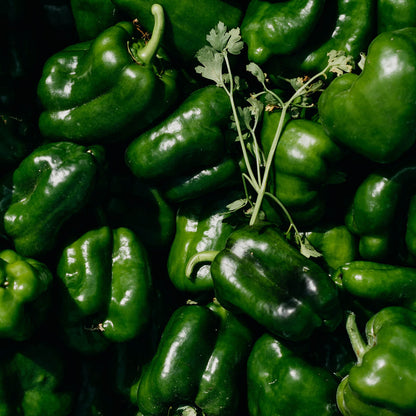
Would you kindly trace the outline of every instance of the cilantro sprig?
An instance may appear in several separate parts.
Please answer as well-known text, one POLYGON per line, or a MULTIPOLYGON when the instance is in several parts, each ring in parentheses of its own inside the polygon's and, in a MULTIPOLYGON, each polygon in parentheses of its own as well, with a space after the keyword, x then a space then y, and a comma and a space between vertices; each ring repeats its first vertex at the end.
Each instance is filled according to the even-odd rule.
POLYGON ((206 38, 208 43, 196 53, 196 57, 200 64, 195 69, 201 76, 212 81, 219 87, 223 88, 229 97, 232 109, 232 125, 237 132, 237 136, 240 143, 247 172, 243 174, 243 181, 247 196, 245 201, 240 200, 230 205, 230 209, 239 209, 250 203, 250 226, 258 220, 261 210, 262 203, 265 196, 269 197, 279 205, 289 221, 289 227, 285 235, 290 236, 292 231, 302 253, 307 257, 320 255, 299 232, 289 212, 277 197, 268 191, 268 180, 276 149, 283 130, 285 117, 289 110, 311 106, 310 97, 323 89, 323 79, 327 78, 327 72, 333 72, 338 76, 353 69, 353 59, 342 52, 332 51, 328 54, 328 64, 322 71, 311 77, 290 79, 286 80, 292 87, 294 91, 291 97, 285 101, 272 90, 268 88, 266 75, 260 67, 251 61, 246 67, 246 71, 256 78, 262 88, 260 92, 250 94, 246 101, 247 107, 237 106, 234 97, 234 93, 239 87, 241 81, 237 76, 233 76, 229 55, 239 55, 244 47, 239 28, 228 30, 224 23, 220 22, 209 33, 206 38), (278 107, 281 115, 269 153, 265 155, 260 147, 256 135, 257 127, 265 110, 278 107), (248 196, 246 185, 248 182, 256 194, 254 204, 248 196), (254 156, 255 166, 253 170, 249 153, 254 156))

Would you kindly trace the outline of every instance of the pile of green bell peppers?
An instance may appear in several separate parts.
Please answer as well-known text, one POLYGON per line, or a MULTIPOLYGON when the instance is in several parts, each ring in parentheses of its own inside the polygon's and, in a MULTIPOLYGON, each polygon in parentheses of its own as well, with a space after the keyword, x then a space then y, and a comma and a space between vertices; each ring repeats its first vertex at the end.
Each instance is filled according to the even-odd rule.
POLYGON ((0 26, 6 48, 0 70, 0 416, 343 416, 416 415, 416 29, 415 0, 159 0, 46 0, 31 2, 5 0, 0 9, 0 26), (348 56, 349 64, 331 73, 326 69, 333 50, 348 56), (261 191, 265 193, 257 213, 257 199, 261 191), (295 95, 313 80, 305 95, 295 95), (219 66, 225 73, 214 77, 219 66))

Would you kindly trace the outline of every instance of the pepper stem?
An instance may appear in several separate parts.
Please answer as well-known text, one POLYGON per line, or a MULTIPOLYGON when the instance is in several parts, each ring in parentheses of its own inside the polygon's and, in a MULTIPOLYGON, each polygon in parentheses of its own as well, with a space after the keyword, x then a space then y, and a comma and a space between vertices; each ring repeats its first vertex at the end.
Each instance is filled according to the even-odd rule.
POLYGON ((196 265, 203 262, 208 262, 212 263, 215 257, 219 252, 220 251, 214 250, 209 250, 197 253, 191 257, 188 261, 187 266, 186 264, 185 274, 188 279, 190 279, 193 271, 196 265))
POLYGON ((157 50, 158 50, 163 36, 165 23, 164 22, 164 12, 162 6, 158 4, 153 4, 151 10, 154 17, 154 25, 151 38, 148 42, 144 47, 137 51, 137 57, 142 63, 146 64, 150 64, 150 63, 156 54, 157 50))
POLYGON ((359 366, 362 362, 363 356, 367 352, 368 348, 367 344, 364 341, 359 331, 357 324, 356 325, 355 313, 349 311, 348 313, 346 324, 346 328, 352 347, 357 358, 357 363, 359 366))

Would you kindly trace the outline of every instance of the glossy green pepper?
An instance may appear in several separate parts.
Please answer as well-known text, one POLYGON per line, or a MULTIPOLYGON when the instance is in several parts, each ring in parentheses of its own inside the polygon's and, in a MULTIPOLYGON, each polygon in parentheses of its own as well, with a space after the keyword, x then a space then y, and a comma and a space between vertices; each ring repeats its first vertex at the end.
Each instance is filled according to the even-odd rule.
POLYGON ((74 17, 75 24, 78 36, 81 41, 91 40, 97 37, 103 31, 111 26, 115 25, 118 21, 123 20, 120 12, 112 2, 111 0, 71 0, 70 2, 72 13, 74 17))
MULTIPOLYGON (((206 44, 206 36, 213 27, 221 21, 230 29, 240 25, 243 15, 247 0, 205 0, 203 4, 190 0, 160 0, 159 3, 165 10, 167 23, 166 28, 166 35, 164 39, 167 51, 168 49, 172 58, 181 63, 189 63, 193 61, 196 52, 206 44)), ((152 26, 152 17, 150 13, 150 8, 154 0, 112 0, 115 5, 132 19, 137 18, 142 26, 149 31, 152 26)))
POLYGON ((247 363, 248 405, 250 416, 268 416, 272 415, 287 416, 307 416, 311 415, 328 416, 339 415, 335 400, 335 395, 338 383, 336 377, 326 369, 312 365, 303 358, 299 356, 277 339, 268 334, 263 334, 254 344, 247 363))
POLYGON ((363 340, 356 324, 354 314, 350 314, 347 320, 347 329, 353 349, 357 356, 357 363, 350 371, 349 375, 344 378, 337 389, 337 404, 343 416, 401 416, 414 414, 416 410, 416 397, 414 393, 416 387, 414 373, 416 350, 416 313, 405 308, 399 307, 389 307, 381 310, 368 321, 365 328, 367 344, 363 340))
POLYGON ((111 229, 106 226, 85 233, 64 249, 57 267, 57 274, 61 282, 62 305, 60 314, 64 338, 68 345, 84 353, 92 353, 102 351, 108 347, 109 342, 122 342, 135 338, 145 329, 151 318, 152 280, 149 262, 146 251, 133 232, 125 228, 111 229))
POLYGON ((416 3, 412 0, 403 0, 399 1, 393 0, 378 0, 377 7, 377 29, 379 33, 387 31, 395 30, 407 27, 416 27, 416 3))
POLYGON ((220 250, 224 248, 227 238, 236 227, 232 213, 228 210, 227 205, 242 197, 242 193, 234 190, 228 191, 217 193, 213 199, 208 196, 193 200, 183 204, 178 209, 176 217, 176 233, 169 252, 167 266, 169 276, 175 287, 181 291, 192 292, 213 291, 213 284, 211 276, 209 263, 204 264, 199 262, 197 267, 193 267, 191 276, 187 277, 186 269, 189 260, 200 253, 212 250, 220 250))
POLYGON ((416 166, 411 158, 378 169, 368 175, 357 188, 345 217, 345 223, 349 230, 359 238, 359 254, 365 260, 380 262, 406 262, 408 257, 408 249, 405 244, 405 230, 407 214, 409 209, 410 199, 415 193, 414 185, 416 166))
POLYGON ((237 415, 241 391, 244 386, 246 363, 252 342, 252 333, 244 323, 215 303, 205 306, 191 304, 179 307, 170 318, 163 332, 157 351, 149 365, 143 371, 138 389, 137 404, 141 413, 145 416, 162 416, 174 411, 181 406, 186 405, 195 412, 199 409, 207 416, 222 416, 237 415))
POLYGON ((406 307, 410 309, 416 310, 416 269, 412 267, 407 267, 389 264, 355 260, 348 263, 339 268, 332 274, 332 278, 341 290, 345 291, 364 302, 366 301, 380 307, 393 305, 406 307))
POLYGON ((274 79, 274 75, 283 75, 290 78, 307 75, 313 75, 321 71, 328 65, 328 54, 331 50, 342 51, 358 60, 361 52, 365 51, 373 37, 376 24, 375 12, 376 0, 332 0, 326 1, 321 18, 316 25, 316 29, 301 49, 291 54, 272 57, 264 66, 264 70, 274 79))
POLYGON ((13 191, 11 204, 5 213, 4 220, 5 231, 13 241, 17 252, 28 257, 43 256, 54 248, 58 233, 65 222, 89 202, 99 178, 102 174, 103 164, 103 149, 99 146, 89 148, 69 142, 57 142, 43 145, 37 148, 23 160, 13 174, 13 191))
POLYGON ((389 163, 398 159, 414 145, 416 137, 416 121, 414 115, 416 108, 416 80, 414 76, 414 70, 416 63, 416 27, 380 33, 370 44, 363 71, 359 74, 348 73, 334 79, 321 95, 318 102, 318 110, 322 124, 326 132, 334 141, 371 160, 380 163, 389 163))
MULTIPOLYGON (((342 177, 336 168, 342 157, 342 151, 327 135, 320 124, 310 120, 301 119, 287 121, 281 135, 274 157, 270 183, 271 191, 288 210, 296 224, 311 226, 322 218, 326 210, 325 194, 329 184, 342 181, 342 177)), ((261 134, 261 143, 266 154, 269 152, 280 116, 280 111, 265 114, 261 134)))
POLYGON ((207 86, 194 91, 178 108, 159 124, 139 136, 128 145, 126 152, 126 163, 132 173, 140 179, 164 190, 176 190, 174 200, 184 200, 184 193, 188 197, 196 197, 213 190, 213 182, 216 188, 223 186, 226 179, 230 174, 235 178, 239 165, 233 162, 230 169, 226 167, 226 175, 217 167, 222 165, 234 141, 234 137, 230 137, 228 125, 231 114, 231 105, 228 97, 224 90, 215 86, 207 86), (217 175, 222 179, 219 183, 217 175))
POLYGON ((241 32, 243 41, 247 44, 248 50, 248 59, 258 64, 262 64, 268 60, 272 55, 283 55, 292 53, 306 43, 314 29, 324 8, 325 1, 321 0, 294 0, 282 2, 274 2, 259 0, 251 0, 245 13, 241 26, 241 32))
POLYGON ((50 305, 50 290, 53 278, 52 274, 47 265, 36 260, 24 257, 12 250, 8 249, 0 251, 0 338, 7 338, 17 340, 24 340, 30 338, 36 330, 44 321, 50 305))
POLYGON ((348 229, 345 225, 324 225, 320 224, 311 230, 303 233, 303 234, 312 245, 314 247, 321 253, 327 267, 328 271, 333 271, 347 263, 355 260, 358 255, 358 243, 355 237, 348 229))
POLYGON ((318 328, 330 330, 335 330, 342 318, 342 311, 335 285, 321 267, 301 254, 296 247, 292 246, 278 229, 273 225, 260 223, 256 225, 242 227, 233 232, 227 240, 226 247, 215 256, 211 265, 211 272, 216 298, 226 308, 237 313, 245 313, 273 334, 292 341, 305 340, 318 328))
POLYGON ((38 86, 38 95, 44 108, 39 120, 39 127, 43 136, 49 140, 67 140, 82 143, 98 143, 121 140, 133 137, 147 127, 171 108, 176 99, 176 71, 159 65, 156 59, 164 28, 164 18, 163 9, 158 5, 153 5, 152 10, 155 20, 153 35, 146 45, 142 39, 134 43, 134 24, 129 22, 120 22, 106 30, 93 40, 70 46, 49 58, 43 69, 43 73, 38 86))

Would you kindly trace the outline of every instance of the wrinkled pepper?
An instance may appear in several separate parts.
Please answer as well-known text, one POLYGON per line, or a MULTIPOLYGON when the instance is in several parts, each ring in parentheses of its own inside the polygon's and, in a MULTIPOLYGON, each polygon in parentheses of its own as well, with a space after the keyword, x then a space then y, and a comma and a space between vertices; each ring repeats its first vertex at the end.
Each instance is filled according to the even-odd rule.
POLYGON ((0 252, 0 338, 6 338, 20 341, 30 338, 45 320, 48 311, 51 304, 50 294, 53 277, 49 267, 45 264, 34 259, 24 257, 12 250, 7 249, 0 252))
POLYGON ((120 22, 104 31, 94 40, 72 45, 50 57, 44 66, 43 73, 38 85, 38 95, 44 109, 40 116, 39 127, 43 136, 49 140, 66 140, 82 143, 99 143, 122 140, 133 137, 147 127, 171 108, 176 99, 176 72, 165 59, 158 60, 158 52, 164 29, 164 18, 163 9, 156 4, 151 8, 155 21, 152 38, 145 45, 143 39, 135 39, 135 25, 130 22, 120 22))
MULTIPOLYGON (((324 216, 326 209, 326 200, 325 196, 328 185, 344 180, 338 169, 338 164, 342 157, 342 151, 327 135, 320 124, 310 120, 301 119, 287 121, 280 137, 273 161, 273 165, 270 182, 270 191, 277 197, 290 213, 295 223, 308 226, 319 221, 324 216)), ((266 154, 268 154, 273 141, 280 116, 280 111, 265 114, 261 134, 261 144, 266 154)))
POLYGON ((150 363, 143 371, 138 389, 137 404, 142 416, 162 416, 174 411, 181 406, 186 406, 194 412, 201 410, 205 416, 224 416, 237 415, 239 404, 244 401, 239 397, 244 386, 246 364, 252 341, 252 333, 244 323, 214 302, 206 306, 192 304, 181 306, 174 311, 162 334, 157 351, 150 363))
POLYGON ((89 202, 94 193, 95 187, 103 173, 104 167, 104 155, 103 150, 100 146, 86 147, 69 142, 59 142, 42 145, 38 147, 23 160, 13 174, 13 186, 12 201, 4 215, 4 225, 7 235, 12 239, 17 252, 25 256, 33 257, 42 256, 51 251, 54 247, 60 230, 64 223, 89 202))
POLYGON ((316 29, 301 49, 291 54, 272 57, 264 66, 264 70, 274 79, 274 75, 283 75, 287 77, 297 77, 307 75, 313 75, 321 71, 327 66, 328 60, 327 54, 332 50, 343 51, 358 61, 361 52, 366 50, 376 30, 376 0, 332 0, 325 2, 323 13, 316 25, 316 29))
POLYGON ((191 276, 187 277, 186 269, 189 260, 201 253, 212 250, 220 250, 224 248, 226 240, 236 226, 236 215, 232 215, 226 206, 243 196, 241 192, 235 190, 216 193, 214 200, 207 197, 196 199, 183 204, 179 207, 176 217, 176 232, 168 254, 167 268, 169 277, 176 288, 181 291, 192 292, 213 291, 213 284, 210 269, 210 264, 198 262, 197 266, 192 268, 191 276))
POLYGON ((401 416, 414 414, 416 410, 416 397, 414 393, 416 388, 414 373, 416 350, 416 312, 400 307, 388 307, 381 310, 368 320, 365 329, 367 344, 362 338, 356 323, 354 314, 350 313, 347 322, 347 329, 353 349, 357 356, 357 362, 337 388, 337 404, 343 416, 401 416))
POLYGON ((348 73, 334 79, 321 95, 318 102, 318 109, 322 125, 329 136, 339 144, 375 162, 382 163, 389 163, 397 160, 412 147, 416 139, 416 121, 414 116, 416 109, 416 79, 413 74, 416 63, 416 27, 389 32, 384 32, 375 37, 369 46, 363 70, 360 74, 348 73))
POLYGON ((86 233, 65 248, 59 260, 57 271, 61 284, 62 305, 60 313, 64 339, 69 346, 83 353, 92 353, 104 351, 111 342, 123 342, 137 337, 146 327, 151 320, 152 278, 147 253, 142 244, 131 230, 120 228, 113 230, 105 226, 86 233))
POLYGON ((268 334, 263 334, 254 344, 247 363, 248 407, 250 416, 268 416, 272 415, 287 416, 308 416, 313 415, 332 416, 339 415, 336 404, 335 397, 338 383, 336 377, 326 369, 311 364, 277 339, 268 334))
POLYGON ((211 272, 216 298, 226 308, 237 313, 244 313, 273 334, 292 341, 306 340, 318 329, 334 330, 342 320, 342 311, 336 287, 327 274, 318 264, 302 255, 297 248, 292 245, 275 226, 259 222, 257 225, 241 227, 233 232, 227 240, 226 247, 214 256, 211 266, 211 272))
POLYGON ((182 201, 187 198, 199 196, 232 182, 237 178, 241 181, 239 164, 233 161, 225 166, 225 173, 221 168, 232 155, 227 158, 235 138, 230 136, 228 125, 231 114, 231 107, 229 99, 224 90, 215 86, 207 86, 194 91, 178 108, 159 124, 139 136, 130 143, 126 150, 126 164, 136 177, 161 189, 163 193, 175 192, 175 201, 182 201))
POLYGON ((325 1, 321 0, 293 0, 281 2, 274 2, 259 0, 251 0, 246 10, 241 26, 242 39, 247 44, 248 52, 248 59, 258 64, 262 64, 268 60, 272 55, 283 55, 292 53, 308 42, 309 37, 315 28, 321 14, 324 10, 325 1))
MULTIPOLYGON (((249 0, 206 0, 203 4, 190 0, 160 0, 158 3, 164 8, 166 15, 166 35, 164 39, 164 45, 174 59, 182 65, 193 61, 196 52, 206 44, 206 35, 220 20, 230 29, 240 25, 246 5, 249 0)), ((132 19, 137 18, 139 22, 146 30, 150 31, 152 26, 153 21, 150 12, 150 8, 154 0, 112 0, 115 5, 124 13, 132 19)))
MULTIPOLYGON (((359 254, 365 260, 380 262, 399 262, 404 263, 411 260, 408 255, 409 251, 405 242, 405 234, 406 220, 411 198, 415 192, 414 185, 416 166, 411 157, 373 171, 360 183, 353 196, 351 204, 345 215, 345 223, 347 227, 359 240, 359 254)), ((408 239, 410 244, 410 233, 408 239)))

